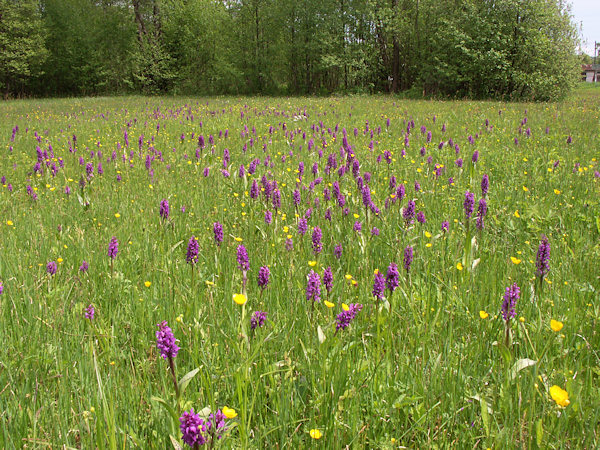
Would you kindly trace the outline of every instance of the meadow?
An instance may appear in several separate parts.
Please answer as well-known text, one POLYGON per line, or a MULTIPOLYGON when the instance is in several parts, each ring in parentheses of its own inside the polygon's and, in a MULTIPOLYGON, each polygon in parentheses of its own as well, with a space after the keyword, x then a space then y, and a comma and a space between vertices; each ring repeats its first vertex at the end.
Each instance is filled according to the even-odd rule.
POLYGON ((5 448, 404 448, 597 448, 600 444, 600 164, 600 91, 585 88, 563 103, 522 103, 402 100, 386 96, 329 98, 203 98, 137 97, 15 101, 0 103, 0 447, 5 448))

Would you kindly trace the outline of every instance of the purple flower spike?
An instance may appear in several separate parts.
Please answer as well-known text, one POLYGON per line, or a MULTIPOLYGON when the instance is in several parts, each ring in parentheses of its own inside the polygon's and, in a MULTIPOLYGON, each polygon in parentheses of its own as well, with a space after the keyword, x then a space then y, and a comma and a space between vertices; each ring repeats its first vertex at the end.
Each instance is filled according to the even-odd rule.
POLYGON ((244 245, 239 245, 237 249, 237 260, 238 266, 240 270, 245 271, 249 270, 249 259, 247 251, 244 245))
POLYGON ((333 273, 331 267, 329 267, 324 271, 323 278, 323 282, 325 286, 326 290, 328 294, 331 293, 333 285, 333 273))
POLYGON ((476 225, 477 229, 482 230, 484 227, 484 217, 486 216, 487 212, 487 203, 484 197, 479 202, 478 208, 476 225))
POLYGON ((223 227, 218 221, 213 224, 213 228, 214 240, 217 246, 220 246, 223 241, 224 238, 223 227))
POLYGON ((52 261, 47 264, 46 269, 47 273, 51 275, 52 276, 56 274, 57 270, 57 263, 54 261, 52 261))
POLYGON ((404 251, 404 259, 403 261, 404 265, 404 269, 405 269, 407 273, 411 270, 410 269, 413 259, 413 248, 409 246, 407 246, 404 251))
POLYGON ((268 267, 264 266, 259 269, 258 278, 258 285, 261 289, 265 289, 269 283, 270 281, 270 271, 268 267))
POLYGON ((317 255, 322 251, 322 232, 320 228, 319 227, 315 227, 313 231, 312 238, 312 245, 314 254, 317 255))
POLYGON ((516 283, 506 288, 505 294, 503 298, 502 308, 501 311, 504 319, 507 323, 511 318, 516 317, 516 312, 515 310, 516 302, 520 297, 520 289, 516 283))
POLYGON ((205 437, 201 433, 207 430, 203 420, 196 414, 192 408, 189 412, 184 412, 180 418, 180 430, 182 433, 182 438, 183 442, 193 448, 197 445, 203 445, 206 441, 205 437))
POLYGON ((338 259, 340 259, 342 255, 343 249, 342 245, 341 244, 337 244, 334 249, 334 256, 338 259))
POLYGON ((482 195, 485 197, 487 195, 489 187, 489 178, 487 174, 484 174, 482 178, 481 185, 482 195))
POLYGON ((118 252, 118 241, 117 239, 114 235, 109 242, 108 251, 108 255, 113 261, 116 257, 118 252))
POLYGON ((267 315, 267 313, 262 311, 255 311, 252 316, 251 319, 251 329, 254 330, 258 327, 262 327, 266 319, 267 315))
POLYGON ((90 320, 90 321, 94 319, 95 310, 93 305, 91 304, 84 309, 84 316, 85 318, 90 320))
POLYGON ((541 281, 549 271, 550 245, 546 236, 542 235, 537 254, 536 262, 537 274, 541 281))
POLYGON ((197 240, 194 235, 189 240, 188 244, 186 258, 186 262, 192 265, 196 264, 198 260, 199 249, 199 245, 197 240))
POLYGON ((336 318, 337 323, 336 326, 336 334, 338 330, 347 328, 355 317, 360 312, 362 308, 362 304, 350 304, 348 311, 342 311, 336 318))
POLYGON ((388 267, 386 277, 386 286, 390 293, 394 291, 399 285, 399 272, 396 264, 392 262, 388 267))
POLYGON ((79 271, 83 273, 87 272, 89 268, 89 264, 84 260, 79 268, 79 271))
POLYGON ((412 222, 415 216, 415 211, 416 205, 414 201, 413 200, 409 200, 407 206, 404 208, 403 213, 403 217, 405 220, 407 224, 413 223, 412 222))
POLYGON ((474 208, 474 194, 468 191, 465 194, 465 199, 463 204, 466 218, 468 220, 471 216, 473 212, 474 208))
POLYGON ((161 355, 164 359, 176 357, 178 352, 179 348, 176 343, 176 340, 171 329, 168 326, 167 321, 163 321, 157 325, 159 329, 156 333, 157 347, 160 351, 161 355))
POLYGON ((160 203, 159 211, 159 215, 161 219, 166 221, 169 218, 170 210, 169 204, 167 199, 163 199, 160 203))
POLYGON ((320 297, 321 289, 320 291, 321 280, 319 274, 312 270, 309 274, 308 279, 306 290, 306 296, 307 300, 312 300, 316 302, 320 301, 320 297))
POLYGON ((385 279, 382 273, 378 271, 376 272, 374 279, 372 294, 378 300, 382 300, 385 289, 385 279))

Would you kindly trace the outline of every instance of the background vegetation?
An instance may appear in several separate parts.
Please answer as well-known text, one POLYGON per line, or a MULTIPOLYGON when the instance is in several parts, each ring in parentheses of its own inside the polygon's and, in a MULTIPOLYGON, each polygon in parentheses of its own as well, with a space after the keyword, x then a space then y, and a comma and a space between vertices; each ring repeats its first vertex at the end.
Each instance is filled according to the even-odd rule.
POLYGON ((69 96, 124 93, 229 94, 326 94, 338 92, 408 92, 414 96, 426 95, 537 100, 549 100, 564 97, 579 76, 580 67, 575 52, 577 35, 564 0, 139 0, 0 0, 0 90, 7 96, 69 96))

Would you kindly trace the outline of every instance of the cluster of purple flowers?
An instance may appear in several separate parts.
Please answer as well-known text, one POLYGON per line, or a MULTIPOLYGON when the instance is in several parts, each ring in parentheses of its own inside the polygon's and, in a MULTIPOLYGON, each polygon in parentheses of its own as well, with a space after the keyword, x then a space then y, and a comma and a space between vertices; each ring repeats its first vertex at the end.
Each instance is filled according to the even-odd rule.
POLYGON ((477 213, 476 226, 478 230, 482 230, 484 227, 484 217, 486 216, 487 212, 487 203, 485 199, 486 198, 481 198, 479 202, 478 209, 477 213))
POLYGON ((237 259, 238 267, 243 271, 248 271, 249 269, 249 259, 247 251, 244 245, 239 245, 237 249, 237 259))
POLYGON ((255 311, 252 316, 250 321, 251 325, 251 330, 255 330, 258 327, 262 327, 267 317, 267 313, 263 311, 255 311))
POLYGON ((338 314, 336 318, 337 323, 336 326, 336 334, 340 329, 344 329, 348 327, 352 321, 361 310, 363 306, 362 304, 350 304, 348 310, 345 310, 338 314))
POLYGON ((166 221, 169 217, 170 211, 169 203, 167 199, 163 199, 160 203, 159 210, 159 215, 161 219, 166 221))
POLYGON ((516 316, 515 305, 516 307, 516 302, 520 297, 520 289, 516 283, 506 288, 501 310, 502 315, 505 321, 507 322, 512 318, 516 316))
POLYGON ((388 267, 386 275, 386 281, 385 279, 386 288, 392 293, 399 285, 399 272, 396 264, 392 262, 388 267))
POLYGON ((386 285, 386 281, 385 278, 381 272, 377 271, 375 275, 374 280, 372 294, 377 300, 381 300, 383 298, 386 285))
POLYGON ((197 239, 193 235, 188 242, 186 258, 186 262, 192 265, 196 264, 198 260, 199 249, 199 245, 197 239))
POLYGON ((407 246, 404 251, 404 260, 403 258, 404 268, 407 273, 411 270, 410 269, 413 259, 413 247, 409 246, 407 246))
POLYGON ((312 245, 314 254, 317 255, 322 251, 322 232, 320 228, 315 226, 313 231, 312 238, 312 245))
POLYGON ((93 305, 91 304, 84 309, 84 317, 87 319, 92 320, 94 319, 95 309, 93 305))
POLYGON ((156 325, 160 328, 156 331, 157 347, 160 351, 161 355, 164 359, 176 357, 179 350, 179 348, 176 343, 176 340, 172 331, 168 325, 166 320, 156 325))
POLYGON ((259 269, 258 278, 258 285, 261 289, 265 289, 269 283, 270 281, 270 272, 269 267, 265 266, 264 266, 259 269))
POLYGON ((203 420, 192 408, 189 412, 184 412, 180 418, 180 429, 184 443, 193 448, 206 444, 210 442, 212 447, 214 438, 220 439, 223 433, 227 428, 225 424, 225 416, 219 409, 215 414, 210 414, 207 420, 203 420))
POLYGON ((321 287, 320 289, 321 283, 321 279, 318 273, 317 273, 312 270, 311 271, 308 276, 306 291, 306 300, 313 300, 314 303, 320 301, 321 287))
POLYGON ((465 193, 465 199, 463 205, 465 213, 465 216, 467 220, 468 221, 472 215, 474 210, 474 202, 475 204, 474 194, 468 191, 466 192, 465 193))
POLYGON ((117 239, 114 235, 109 242, 108 251, 108 255, 113 261, 116 257, 118 252, 118 241, 117 239))
POLYGON ((224 237, 223 226, 218 222, 213 223, 213 228, 214 240, 217 246, 221 246, 220 245, 223 241, 224 237))
POLYGON ((536 261, 537 274, 541 281, 549 271, 550 245, 546 236, 542 235, 537 254, 536 261))

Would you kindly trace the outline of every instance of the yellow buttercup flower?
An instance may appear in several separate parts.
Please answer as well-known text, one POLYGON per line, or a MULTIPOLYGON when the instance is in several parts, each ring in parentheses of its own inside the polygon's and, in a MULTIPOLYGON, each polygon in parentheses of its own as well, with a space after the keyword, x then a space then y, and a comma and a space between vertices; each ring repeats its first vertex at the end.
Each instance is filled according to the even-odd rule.
POLYGON ((9 226, 13 226, 13 222, 10 220, 9 220, 5 223, 9 226))
POLYGON ((242 242, 242 238, 236 237, 235 236, 235 241, 240 242, 242 242))
POLYGON ((564 407, 568 406, 570 403, 567 392, 558 386, 554 384, 550 389, 550 394, 552 398, 559 406, 564 407))
POLYGON ((119 218, 122 216, 118 213, 115 213, 115 218, 119 218))
POLYGON ((315 260, 311 261, 308 261, 308 265, 311 267, 314 267, 317 263, 317 261, 313 261, 315 260))
POLYGON ((510 258, 513 264, 517 265, 521 263, 521 260, 515 257, 510 256, 512 257, 510 258))
POLYGON ((326 307, 331 308, 335 306, 335 304, 326 300, 324 302, 325 306, 328 306, 326 307))
POLYGON ((514 214, 514 215, 516 218, 520 218, 520 215, 518 210, 516 210, 514 214))
POLYGON ((563 327, 563 323, 559 321, 552 319, 550 323, 551 329, 555 332, 559 332, 563 327))
POLYGON ((463 266, 462 263, 458 262, 456 266, 457 270, 461 271, 463 270, 463 266))
POLYGON ((352 279, 352 275, 350 274, 346 274, 345 277, 347 280, 351 280, 352 279))
POLYGON ((561 194, 561 191, 557 189, 554 189, 554 193, 557 195, 561 194))
POLYGON ((151 286, 151 282, 149 281, 147 281, 143 284, 147 287, 150 287, 151 286))
POLYGON ((523 190, 524 192, 528 192, 530 190, 525 186, 523 186, 523 190))
POLYGON ((247 299, 246 295, 242 294, 234 294, 233 297, 234 302, 240 306, 245 304, 247 300, 247 299))
POLYGON ((311 428, 310 433, 311 438, 319 440, 322 436, 322 432, 320 430, 316 429, 312 429, 311 428))
POLYGON ((222 413, 224 414, 226 418, 231 419, 235 418, 237 415, 237 411, 236 413, 235 409, 224 406, 222 409, 222 413))
POLYGON ((348 311, 349 310, 349 306, 347 304, 343 303, 342 304, 342 308, 344 311, 348 311))
POLYGON ((480 310, 479 313, 480 318, 483 319, 487 319, 485 318, 489 317, 489 315, 486 311, 482 310, 480 310))
POLYGON ((425 233, 425 237, 427 238, 431 238, 432 236, 432 234, 430 232, 426 231, 425 233))

